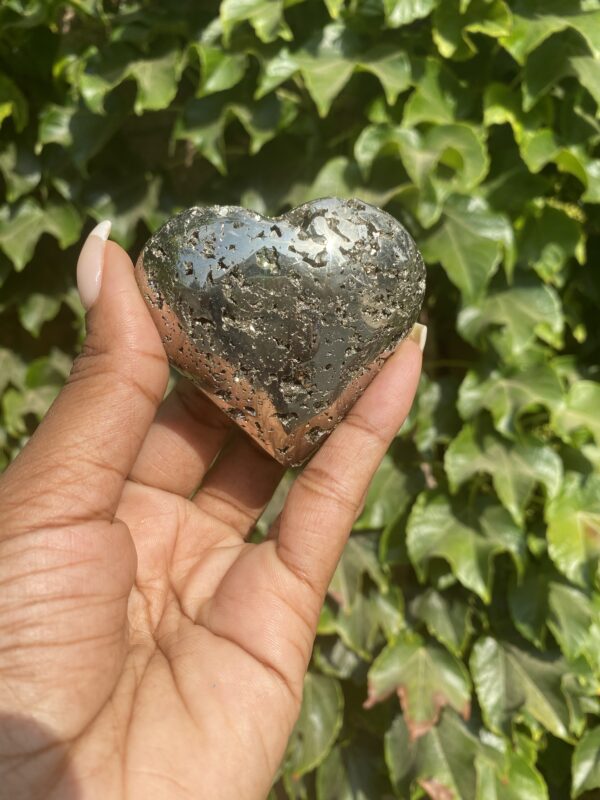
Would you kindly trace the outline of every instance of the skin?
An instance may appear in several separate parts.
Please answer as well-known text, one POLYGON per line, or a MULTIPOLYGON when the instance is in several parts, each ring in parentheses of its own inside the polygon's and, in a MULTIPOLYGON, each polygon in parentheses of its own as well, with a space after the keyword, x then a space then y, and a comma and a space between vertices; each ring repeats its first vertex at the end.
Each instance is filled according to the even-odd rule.
POLYGON ((163 403, 169 370, 159 337, 135 283, 131 261, 117 245, 108 242, 100 297, 87 316, 87 340, 67 383, 33 437, 0 481, 0 798, 112 798, 201 798, 263 800, 269 791, 300 708, 302 686, 325 593, 372 476, 410 408, 421 371, 421 353, 415 342, 404 340, 345 419, 296 479, 267 541, 256 545, 245 541, 281 478, 282 468, 229 425, 224 416, 188 383, 181 381, 163 403))

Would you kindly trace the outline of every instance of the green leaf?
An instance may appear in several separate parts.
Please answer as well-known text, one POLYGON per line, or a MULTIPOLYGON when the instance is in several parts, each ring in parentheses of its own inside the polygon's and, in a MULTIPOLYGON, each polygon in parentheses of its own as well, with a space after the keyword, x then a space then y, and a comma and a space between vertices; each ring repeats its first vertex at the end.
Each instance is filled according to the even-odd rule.
POLYGON ((480 375, 474 371, 468 372, 459 390, 458 410, 464 420, 469 420, 476 416, 483 408, 491 412, 496 429, 509 438, 514 438, 519 429, 519 420, 524 413, 544 408, 551 412, 557 409, 563 398, 562 386, 556 370, 548 365, 538 365, 519 370, 493 371, 486 375, 480 375))
POLYGON ((576 258, 580 264, 585 263, 585 240, 581 221, 569 215, 565 209, 543 205, 533 209, 533 213, 527 217, 518 237, 519 259, 532 267, 545 282, 552 282, 559 286, 563 285, 566 278, 565 267, 571 258, 576 258))
POLYGON ((600 555, 600 475, 591 475, 587 478, 573 473, 567 473, 560 494, 550 503, 546 510, 548 549, 549 554, 558 569, 574 583, 580 586, 587 586, 595 583, 600 555))
POLYGON ((433 800, 469 799, 478 800, 548 800, 544 780, 528 760, 503 740, 485 731, 479 732, 465 723, 451 710, 445 710, 439 724, 416 742, 410 741, 406 725, 402 717, 397 716, 385 737, 385 755, 390 775, 400 797, 423 797, 423 790, 433 800))
POLYGON ((352 535, 345 548, 328 590, 329 595, 335 599, 344 609, 348 609, 352 606, 361 590, 363 583, 363 577, 366 573, 379 587, 381 591, 385 592, 387 588, 387 581, 377 556, 377 540, 372 536, 364 534, 352 535))
POLYGON ((399 95, 412 84, 411 66, 407 55, 395 46, 380 44, 367 50, 358 36, 339 21, 328 25, 316 33, 300 48, 291 53, 287 48, 281 49, 274 58, 264 61, 256 97, 262 97, 297 72, 301 74, 304 83, 316 106, 320 117, 327 116, 332 103, 356 70, 370 72, 378 78, 384 89, 388 103, 393 104, 399 95))
POLYGON ((494 432, 483 427, 479 431, 474 425, 466 425, 446 450, 444 465, 452 491, 456 492, 460 486, 477 474, 486 473, 492 476, 493 485, 500 500, 518 525, 523 525, 525 510, 535 488, 539 484, 544 485, 548 499, 556 496, 560 488, 563 476, 562 461, 552 448, 536 442, 512 442, 504 439, 494 432))
POLYGON ((289 740, 283 766, 284 772, 296 778, 312 770, 324 760, 333 746, 341 727, 344 707, 343 695, 338 681, 333 678, 309 672, 305 677, 301 710, 296 724, 289 740))
POLYGON ((17 271, 22 270, 32 257, 38 240, 44 230, 44 213, 42 208, 32 199, 27 198, 15 208, 10 209, 6 206, 0 208, 0 247, 14 264, 17 271))
POLYGON ((473 632, 472 619, 472 607, 458 597, 445 595, 431 588, 413 599, 410 608, 412 614, 426 625, 427 631, 450 651, 454 655, 459 657, 463 654, 473 632))
POLYGON ((548 626, 564 655, 573 663, 582 655, 596 673, 600 660, 600 608, 598 595, 591 597, 577 588, 554 579, 548 586, 548 626))
POLYGON ((292 33, 285 20, 283 14, 284 4, 283 0, 223 0, 220 5, 220 17, 225 41, 228 42, 235 27, 241 23, 247 21, 251 24, 260 40, 268 43, 280 37, 286 40, 292 40, 292 33))
POLYGON ((336 745, 332 750, 326 760, 318 767, 316 775, 316 794, 317 800, 371 800, 374 796, 383 797, 387 787, 386 782, 378 769, 378 764, 364 746, 350 746, 336 745))
POLYGON ((133 79, 137 85, 137 92, 133 110, 139 115, 146 111, 159 110, 169 106, 175 97, 184 62, 181 53, 167 43, 153 43, 151 58, 141 58, 139 53, 128 45, 119 42, 103 51, 92 50, 85 69, 79 79, 78 87, 89 110, 98 115, 104 114, 107 94, 126 80, 133 79))
POLYGON ((525 650, 507 642, 500 642, 490 637, 484 637, 475 644, 470 660, 470 667, 478 700, 487 726, 493 731, 510 735, 511 727, 524 713, 529 715, 548 731, 559 738, 568 740, 568 710, 561 689, 561 682, 567 666, 562 659, 525 650))
POLYGON ((365 54, 363 59, 357 62, 357 67, 361 70, 369 72, 378 78, 384 90, 388 104, 393 106, 399 95, 412 85, 412 79, 411 64, 407 54, 395 45, 380 44, 373 47, 365 54))
POLYGON ((465 301, 473 301, 480 297, 504 255, 508 257, 512 249, 512 232, 508 221, 501 215, 490 211, 482 200, 474 197, 470 198, 456 196, 449 199, 444 209, 444 214, 440 225, 421 245, 422 254, 426 261, 440 263, 453 283, 460 289, 465 301))
POLYGON ((456 434, 461 427, 460 419, 456 410, 456 401, 458 389, 458 382, 456 378, 451 376, 443 376, 435 380, 424 374, 421 379, 411 414, 406 426, 402 431, 410 430, 416 445, 420 452, 429 452, 438 444, 447 444, 456 434))
POLYGON ((416 87, 408 99, 404 108, 403 117, 403 125, 409 127, 425 122, 441 124, 455 123, 460 100, 465 94, 455 76, 442 61, 428 57, 421 61, 417 61, 413 69, 413 79, 416 87))
POLYGON ((524 552, 523 534, 502 507, 484 499, 468 506, 463 503, 454 508, 447 497, 439 491, 421 494, 414 505, 407 525, 407 545, 410 557, 420 579, 425 580, 430 561, 441 558, 447 562, 456 578, 467 588, 474 592, 486 602, 490 603, 494 558, 501 553, 507 553, 511 555, 518 570, 521 571, 524 552))
POLYGON ((18 310, 20 322, 25 329, 35 337, 39 336, 40 331, 44 323, 55 318, 59 311, 61 306, 61 298, 39 293, 32 293, 27 298, 24 303, 20 304, 18 310))
POLYGON ((417 20, 426 18, 437 5, 437 0, 383 0, 385 15, 386 27, 393 28, 397 28, 408 25, 417 20))
POLYGON ((84 108, 48 104, 40 111, 38 139, 35 153, 40 154, 45 145, 58 144, 67 150, 74 163, 79 169, 83 169, 92 157, 98 154, 119 128, 126 113, 126 108, 122 104, 101 116, 93 113, 84 108))
POLYGON ((471 0, 465 11, 461 14, 461 0, 444 0, 435 11, 433 32, 434 40, 441 55, 445 58, 466 59, 478 51, 470 35, 475 33, 497 38, 508 35, 511 29, 512 18, 508 6, 501 0, 471 0))
POLYGON ((246 130, 250 138, 250 153, 255 154, 282 129, 288 126, 297 113, 295 104, 286 97, 281 98, 276 94, 270 94, 257 102, 247 105, 233 101, 231 95, 222 93, 193 100, 186 104, 175 128, 174 135, 175 140, 184 140, 192 143, 199 153, 217 168, 222 174, 226 173, 224 134, 227 126, 232 119, 237 119, 246 130))
POLYGON ((589 730, 576 745, 573 755, 572 770, 572 797, 577 798, 586 791, 600 788, 600 727, 596 727, 589 730))
POLYGON ((600 60, 589 56, 572 56, 569 60, 570 66, 579 81, 590 93, 597 105, 600 106, 600 60))
POLYGON ((32 191, 39 183, 41 176, 41 169, 39 161, 31 150, 10 141, 0 153, 0 172, 4 179, 6 187, 6 199, 9 203, 13 203, 24 195, 32 191))
POLYGON ((406 507, 405 494, 407 478, 406 472, 395 464, 391 456, 387 455, 381 463, 370 485, 362 514, 355 524, 354 528, 359 530, 380 529, 393 520, 401 509, 406 507))
POLYGON ((356 62, 353 57, 360 49, 360 43, 356 36, 339 23, 332 23, 324 28, 319 34, 311 39, 303 49, 296 54, 296 59, 301 71, 307 89, 313 99, 321 117, 326 116, 334 99, 346 84, 353 73, 356 62))
POLYGON ((576 31, 583 37, 594 54, 600 56, 600 10, 579 11, 570 0, 521 0, 513 6, 513 24, 511 32, 501 39, 501 43, 520 64, 525 63, 527 55, 538 47, 554 33, 570 28, 576 31))
POLYGON ((514 285, 507 289, 490 292, 487 296, 477 302, 462 309, 459 315, 457 327, 463 337, 473 344, 487 336, 489 340, 494 341, 493 334, 486 330, 492 326, 501 326, 503 337, 507 340, 509 353, 516 360, 527 350, 537 337, 556 347, 561 347, 564 322, 561 302, 555 290, 545 285, 521 277, 518 285, 514 285))
POLYGON ((127 74, 136 80, 138 87, 137 96, 134 105, 135 113, 139 115, 147 111, 159 110, 169 106, 175 97, 177 90, 182 67, 180 52, 174 49, 160 54, 160 52, 150 59, 140 59, 130 63, 127 74))
POLYGON ((575 435, 582 430, 591 434, 600 445, 600 384, 592 381, 580 380, 572 384, 563 402, 557 407, 553 416, 553 424, 558 433, 568 441, 575 435))
POLYGON ((470 717, 470 700, 471 692, 469 676, 462 663, 445 650, 437 645, 427 643, 419 637, 414 636, 387 646, 377 658, 369 671, 369 681, 368 698, 364 706, 370 708, 395 691, 398 695, 411 740, 419 739, 438 723, 441 710, 446 706, 452 707, 466 719, 470 717))
POLYGON ((22 92, 12 79, 4 74, 0 73, 0 128, 6 118, 12 117, 17 131, 23 130, 27 123, 28 119, 28 107, 26 99, 22 92))
POLYGON ((198 97, 229 89, 238 84, 245 74, 248 64, 248 56, 244 53, 233 53, 225 51, 219 47, 206 45, 199 43, 194 45, 199 57, 201 65, 201 80, 198 90, 198 97))

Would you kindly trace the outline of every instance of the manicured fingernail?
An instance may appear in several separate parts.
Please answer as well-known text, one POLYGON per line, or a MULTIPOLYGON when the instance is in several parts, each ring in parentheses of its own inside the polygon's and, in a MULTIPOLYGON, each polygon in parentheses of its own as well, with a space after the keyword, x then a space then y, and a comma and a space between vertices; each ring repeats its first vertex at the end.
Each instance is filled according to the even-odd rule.
POLYGON ((426 344, 428 330, 426 326, 417 322, 413 327, 407 338, 411 339, 418 345, 421 352, 423 352, 426 344))
POLYGON ((82 304, 87 311, 93 306, 97 299, 100 291, 103 270, 105 245, 111 230, 111 220, 103 220, 89 234, 81 250, 77 265, 77 285, 82 304))

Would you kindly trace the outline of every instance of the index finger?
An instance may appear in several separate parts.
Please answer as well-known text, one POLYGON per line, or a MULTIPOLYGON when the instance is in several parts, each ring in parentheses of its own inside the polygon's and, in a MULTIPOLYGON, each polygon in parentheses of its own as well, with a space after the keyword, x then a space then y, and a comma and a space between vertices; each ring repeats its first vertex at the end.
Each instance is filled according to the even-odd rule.
POLYGON ((418 329, 411 337, 403 341, 347 415, 322 446, 293 484, 280 518, 277 552, 282 562, 322 597, 325 593, 358 513, 364 495, 379 464, 410 410, 420 377, 424 341, 423 326, 414 326, 418 329))

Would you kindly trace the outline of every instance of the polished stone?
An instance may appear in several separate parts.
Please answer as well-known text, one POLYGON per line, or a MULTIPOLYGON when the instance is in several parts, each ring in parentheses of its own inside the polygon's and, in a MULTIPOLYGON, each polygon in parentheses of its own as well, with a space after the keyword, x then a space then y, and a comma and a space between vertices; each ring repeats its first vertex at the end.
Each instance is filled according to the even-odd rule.
POLYGON ((425 266, 412 238, 398 221, 384 211, 356 199, 325 198, 302 205, 277 218, 267 218, 242 208, 229 206, 193 207, 170 219, 146 244, 136 266, 136 277, 155 320, 171 363, 213 399, 230 417, 282 464, 301 464, 328 435, 369 382, 393 347, 408 334, 418 316, 425 292, 425 266))

